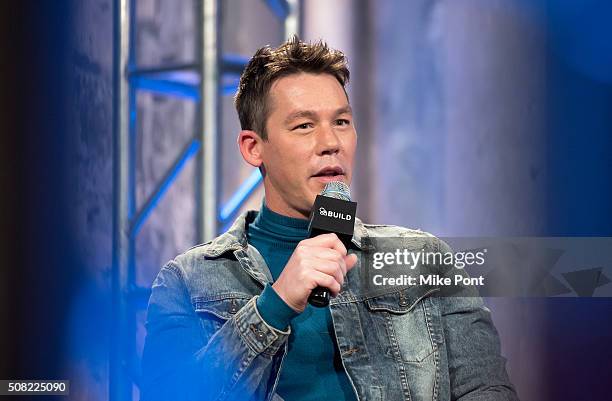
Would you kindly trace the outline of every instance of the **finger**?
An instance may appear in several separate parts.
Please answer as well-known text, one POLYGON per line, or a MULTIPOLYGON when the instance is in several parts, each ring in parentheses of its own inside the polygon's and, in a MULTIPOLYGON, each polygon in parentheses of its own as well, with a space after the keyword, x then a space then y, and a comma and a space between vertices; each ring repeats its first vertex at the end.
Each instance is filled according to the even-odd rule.
POLYGON ((310 247, 311 252, 310 254, 315 258, 322 259, 326 259, 335 262, 339 263, 343 275, 347 274, 347 269, 344 257, 341 253, 334 249, 327 248, 323 247, 310 247))
POLYGON ((344 274, 338 262, 321 259, 314 259, 309 263, 312 263, 313 268, 316 270, 332 276, 336 279, 336 281, 342 285, 344 281, 344 274))
POLYGON ((328 289, 333 297, 336 297, 339 293, 341 289, 341 285, 338 283, 334 277, 326 274, 319 271, 313 270, 311 274, 317 286, 320 286, 328 289))
POLYGON ((356 264, 358 259, 357 255, 353 253, 354 254, 350 254, 344 257, 343 258, 346 266, 346 270, 347 272, 353 268, 356 264))
POLYGON ((330 233, 326 234, 322 234, 312 238, 302 241, 307 243, 310 246, 317 246, 331 248, 335 249, 343 255, 343 256, 347 254, 346 248, 335 233, 330 233))
POLYGON ((344 256, 343 258, 342 256, 338 262, 340 266, 343 278, 345 277, 348 271, 344 256))

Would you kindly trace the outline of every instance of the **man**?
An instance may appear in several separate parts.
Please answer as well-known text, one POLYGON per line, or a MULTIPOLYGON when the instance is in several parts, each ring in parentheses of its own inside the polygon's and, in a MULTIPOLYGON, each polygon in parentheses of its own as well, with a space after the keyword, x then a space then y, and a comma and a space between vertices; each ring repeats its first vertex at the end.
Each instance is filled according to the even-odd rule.
MULTIPOLYGON (((308 219, 315 197, 329 181, 342 181, 350 185, 357 138, 350 103, 344 87, 350 78, 344 55, 322 43, 306 44, 295 38, 275 49, 266 46, 256 52, 243 73, 235 102, 242 128, 237 141, 244 160, 262 171, 265 199, 259 212, 252 211, 241 215, 227 232, 208 243, 194 247, 165 265, 154 282, 149 306, 143 364, 142 399, 147 400, 514 400, 518 399, 507 376, 496 332, 487 309, 478 297, 437 297, 429 287, 414 285, 373 293, 364 284, 366 266, 359 263, 364 239, 379 237, 409 237, 418 244, 433 237, 423 232, 391 226, 367 225, 356 219, 352 245, 347 249, 334 233, 308 239, 308 219), (318 286, 330 288, 332 299, 328 308, 315 308, 306 302, 312 290, 318 286)), ((437 240, 439 250, 447 245, 437 240)))

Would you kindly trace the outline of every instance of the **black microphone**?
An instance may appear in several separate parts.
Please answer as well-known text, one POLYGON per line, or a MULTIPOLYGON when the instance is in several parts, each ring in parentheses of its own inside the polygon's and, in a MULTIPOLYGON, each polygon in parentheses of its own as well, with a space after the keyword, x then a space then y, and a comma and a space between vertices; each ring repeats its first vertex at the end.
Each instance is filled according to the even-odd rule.
MULTIPOLYGON (((349 187, 344 183, 340 181, 333 181, 326 184, 323 190, 316 198, 310 215, 309 224, 309 238, 328 233, 335 233, 339 238, 348 250, 353 236, 357 203, 351 201, 349 187)), ((317 286, 310 294, 308 301, 311 305, 318 307, 324 307, 329 304, 330 292, 328 288, 317 286)))

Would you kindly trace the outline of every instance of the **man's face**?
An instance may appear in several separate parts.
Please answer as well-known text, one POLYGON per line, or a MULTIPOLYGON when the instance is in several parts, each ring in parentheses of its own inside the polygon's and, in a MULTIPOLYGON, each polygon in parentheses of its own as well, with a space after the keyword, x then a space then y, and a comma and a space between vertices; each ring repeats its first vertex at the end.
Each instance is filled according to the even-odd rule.
POLYGON ((267 207, 279 213, 294 217, 308 217, 316 196, 321 192, 327 182, 334 181, 342 181, 349 185, 352 177, 352 168, 357 139, 350 106, 344 91, 339 82, 331 74, 321 74, 299 73, 280 78, 272 84, 268 97, 269 115, 266 124, 267 140, 261 142, 263 165, 265 170, 264 187, 267 207))

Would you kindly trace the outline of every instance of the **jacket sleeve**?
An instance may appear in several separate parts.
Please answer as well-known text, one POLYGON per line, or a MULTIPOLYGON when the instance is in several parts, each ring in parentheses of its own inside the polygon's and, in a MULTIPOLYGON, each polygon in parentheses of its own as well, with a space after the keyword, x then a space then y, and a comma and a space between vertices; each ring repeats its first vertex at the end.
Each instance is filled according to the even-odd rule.
MULTIPOLYGON (((442 320, 448 358, 451 396, 452 400, 461 401, 518 401, 518 396, 507 374, 505 366, 506 360, 501 354, 501 347, 497 331, 492 321, 490 311, 486 306, 474 287, 455 288, 453 294, 440 298, 442 320)), ((467 276, 466 271, 452 267, 447 269, 445 275, 452 277, 456 274, 467 276)), ((451 248, 440 240, 440 253, 451 252, 451 248)))
POLYGON ((287 340, 290 330, 281 331, 270 326, 262 319, 256 307, 257 295, 219 327, 220 323, 198 316, 191 302, 181 269, 175 260, 163 267, 154 281, 148 307, 146 327, 147 331, 144 347, 142 364, 141 401, 174 400, 178 401, 233 400, 264 400, 272 397, 271 391, 280 365, 280 349, 287 340))

